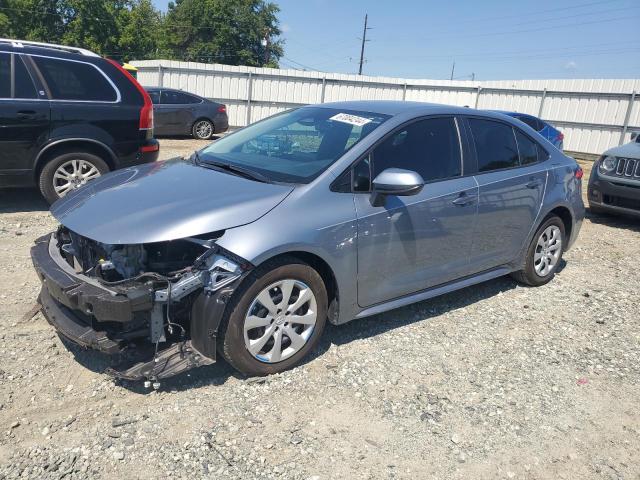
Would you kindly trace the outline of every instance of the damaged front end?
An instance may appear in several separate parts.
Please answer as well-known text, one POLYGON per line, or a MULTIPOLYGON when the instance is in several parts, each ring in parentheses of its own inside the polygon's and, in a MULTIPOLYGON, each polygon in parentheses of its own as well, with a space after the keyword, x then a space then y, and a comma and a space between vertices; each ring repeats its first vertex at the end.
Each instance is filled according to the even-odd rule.
POLYGON ((125 359, 122 364, 107 371, 113 376, 130 380, 147 380, 154 383, 192 368, 215 362, 217 328, 233 291, 254 266, 215 244, 224 231, 164 242, 127 245, 104 244, 79 235, 62 226, 55 233, 39 238, 31 251, 33 263, 43 283, 39 299, 45 316, 61 335, 81 346, 120 356, 125 359))

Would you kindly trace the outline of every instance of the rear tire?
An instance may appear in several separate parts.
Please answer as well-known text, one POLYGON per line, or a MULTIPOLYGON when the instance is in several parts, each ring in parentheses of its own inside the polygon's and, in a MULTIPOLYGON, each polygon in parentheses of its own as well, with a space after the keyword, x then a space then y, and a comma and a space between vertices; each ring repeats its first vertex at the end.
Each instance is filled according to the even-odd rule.
POLYGON ((197 140, 209 140, 213 136, 214 132, 214 124, 210 121, 206 119, 200 119, 193 124, 192 129, 192 136, 197 140))
POLYGON ((527 250, 525 268, 511 274, 514 279, 519 282, 531 286, 540 286, 545 284, 552 280, 561 264, 563 251, 566 244, 564 222, 558 217, 554 215, 547 218, 540 226, 535 233, 527 250))
POLYGON ((259 267, 248 277, 234 294, 220 325, 218 339, 218 348, 224 357, 234 368, 248 376, 262 376, 281 372, 297 365, 317 345, 325 326, 327 314, 327 293, 323 280, 315 269, 294 257, 283 257, 267 262, 259 267), (267 295, 267 303, 271 303, 271 309, 264 307, 260 299, 267 295), (294 311, 288 312, 300 300, 300 307, 294 311), (279 288, 287 283, 291 286, 286 294, 287 287, 279 288), (277 344, 281 346, 278 353, 274 353, 277 344), (263 338, 267 338, 266 343, 258 345, 263 338), (315 324, 310 322, 315 313, 315 324), (254 327, 252 321, 261 324, 254 327))
POLYGON ((42 194, 50 205, 71 191, 85 184, 89 181, 107 173, 110 169, 106 162, 101 158, 93 154, 85 152, 65 152, 54 157, 47 161, 40 173, 39 178, 39 187, 42 194), (67 189, 64 188, 65 182, 69 183, 70 187, 67 189))

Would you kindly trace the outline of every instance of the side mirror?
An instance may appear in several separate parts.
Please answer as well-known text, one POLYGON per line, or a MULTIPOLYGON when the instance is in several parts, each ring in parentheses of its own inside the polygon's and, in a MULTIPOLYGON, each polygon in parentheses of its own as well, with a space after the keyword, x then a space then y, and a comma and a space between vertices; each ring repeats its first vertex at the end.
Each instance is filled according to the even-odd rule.
POLYGON ((409 196, 418 194, 424 186, 424 180, 418 173, 413 171, 395 168, 389 168, 381 172, 372 182, 372 195, 371 202, 373 206, 380 206, 384 205, 384 198, 389 195, 398 196, 409 196))

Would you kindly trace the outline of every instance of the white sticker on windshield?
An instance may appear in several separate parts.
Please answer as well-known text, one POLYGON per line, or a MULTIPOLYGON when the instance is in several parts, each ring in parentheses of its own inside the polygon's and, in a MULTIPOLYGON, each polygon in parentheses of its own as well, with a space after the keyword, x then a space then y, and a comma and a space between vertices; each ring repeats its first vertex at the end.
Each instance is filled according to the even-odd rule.
POLYGON ((371 122, 372 120, 362 117, 350 114, 344 113, 339 113, 330 118, 330 120, 341 122, 361 127, 371 122))

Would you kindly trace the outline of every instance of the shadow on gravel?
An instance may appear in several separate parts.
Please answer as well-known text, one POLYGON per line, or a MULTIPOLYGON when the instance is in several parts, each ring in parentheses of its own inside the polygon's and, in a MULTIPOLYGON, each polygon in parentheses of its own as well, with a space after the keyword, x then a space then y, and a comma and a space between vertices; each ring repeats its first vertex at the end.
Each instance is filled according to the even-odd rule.
POLYGON ((16 213, 25 212, 46 211, 50 208, 37 189, 29 188, 19 189, 4 189, 0 190, 0 213, 16 213))
POLYGON ((587 209, 587 214, 586 216, 592 223, 607 226, 614 228, 620 228, 630 230, 636 232, 640 232, 640 219, 631 217, 600 213, 594 213, 587 209))
MULTIPOLYGON (((336 326, 328 324, 319 344, 303 362, 305 364, 325 354, 333 344, 344 345, 356 340, 376 336, 419 321, 426 321, 435 316, 462 308, 481 300, 515 288, 518 284, 509 277, 502 277, 494 280, 466 288, 462 290, 363 319, 354 320, 344 325, 336 326)), ((262 382, 262 379, 249 379, 238 372, 226 363, 222 358, 218 357, 217 362, 213 365, 197 368, 175 377, 163 380, 160 387, 164 391, 182 391, 225 384, 230 377, 251 382, 262 382)), ((107 367, 114 366, 117 360, 96 351, 83 349, 61 337, 63 343, 81 365, 94 372, 103 374, 107 367)), ((143 382, 131 382, 118 380, 117 383, 133 393, 142 394, 148 393, 152 390, 144 388, 143 382)))

